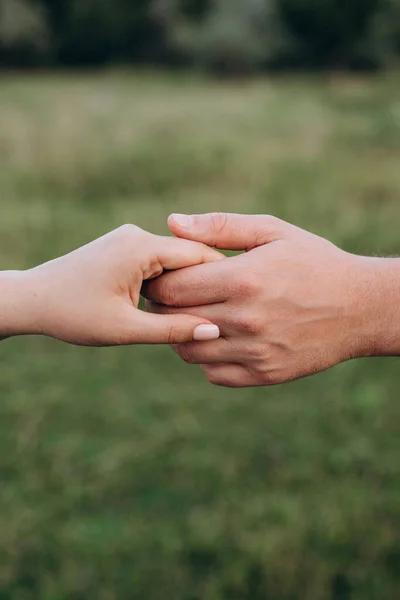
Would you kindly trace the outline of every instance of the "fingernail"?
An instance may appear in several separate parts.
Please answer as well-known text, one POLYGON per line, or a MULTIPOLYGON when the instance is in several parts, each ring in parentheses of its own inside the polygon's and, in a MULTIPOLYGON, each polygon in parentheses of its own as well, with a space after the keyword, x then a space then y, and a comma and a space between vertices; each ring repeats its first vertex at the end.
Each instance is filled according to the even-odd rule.
POLYGON ((192 216, 181 214, 172 214, 171 217, 179 227, 185 228, 189 228, 194 225, 194 217, 192 216))
POLYGON ((195 328, 193 336, 193 341, 208 341, 218 339, 220 336, 220 331, 218 326, 209 324, 211 325, 203 324, 205 325, 200 325, 195 328))

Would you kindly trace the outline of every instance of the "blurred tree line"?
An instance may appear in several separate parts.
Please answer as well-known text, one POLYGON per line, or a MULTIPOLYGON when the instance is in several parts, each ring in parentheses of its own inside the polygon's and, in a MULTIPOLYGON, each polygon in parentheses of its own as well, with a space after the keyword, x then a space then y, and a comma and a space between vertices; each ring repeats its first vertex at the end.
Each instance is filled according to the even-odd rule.
POLYGON ((218 73, 241 74, 271 68, 374 68, 387 66, 400 56, 400 0, 0 0, 0 65, 16 67, 65 66, 97 66, 113 63, 156 64, 175 66, 199 66, 218 73))

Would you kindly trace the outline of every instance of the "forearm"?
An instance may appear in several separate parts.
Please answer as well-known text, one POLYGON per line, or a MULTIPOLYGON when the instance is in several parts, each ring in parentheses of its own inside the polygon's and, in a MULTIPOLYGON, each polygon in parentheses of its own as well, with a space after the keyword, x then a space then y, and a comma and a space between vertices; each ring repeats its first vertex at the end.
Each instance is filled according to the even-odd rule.
POLYGON ((362 260, 366 268, 363 283, 360 289, 360 307, 363 307, 363 329, 365 350, 361 355, 368 356, 400 356, 400 259, 370 258, 362 260))
POLYGON ((0 273, 0 339, 18 335, 33 333, 33 313, 31 303, 32 299, 28 290, 26 272, 20 271, 4 271, 0 273))

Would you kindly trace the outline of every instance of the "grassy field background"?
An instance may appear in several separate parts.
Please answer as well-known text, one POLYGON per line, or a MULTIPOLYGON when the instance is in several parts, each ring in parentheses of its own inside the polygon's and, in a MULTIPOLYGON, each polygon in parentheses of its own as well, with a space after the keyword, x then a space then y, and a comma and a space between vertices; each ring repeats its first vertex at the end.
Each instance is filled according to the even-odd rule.
MULTIPOLYGON (((210 386, 195 367, 184 365, 168 348, 81 349, 38 337, 3 341, 0 350, 0 600, 393 600, 400 595, 400 475, 399 470, 400 362, 395 359, 354 361, 319 376, 282 387, 233 391, 210 386)), ((0 82, 0 268, 26 268, 68 251, 127 221, 164 234, 169 212, 203 212, 211 210, 250 213, 272 213, 333 240, 351 252, 400 255, 400 79, 397 74, 376 79, 318 78, 265 80, 246 84, 222 84, 156 75, 113 73, 100 75, 1 76, 0 82)))

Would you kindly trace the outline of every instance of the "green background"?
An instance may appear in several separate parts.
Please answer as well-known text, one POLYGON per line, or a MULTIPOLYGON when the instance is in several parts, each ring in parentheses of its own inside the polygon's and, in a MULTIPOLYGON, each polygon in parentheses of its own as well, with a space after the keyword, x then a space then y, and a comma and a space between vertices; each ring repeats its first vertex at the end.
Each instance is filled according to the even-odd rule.
MULTIPOLYGON (((274 388, 229 391, 208 385, 198 369, 184 364, 167 348, 83 349, 40 338, 22 338, 5 341, 0 346, 0 599, 7 600, 381 600, 399 596, 399 361, 394 359, 353 361, 310 379, 274 388)), ((372 79, 341 76, 276 79, 222 86, 194 78, 116 72, 102 75, 3 76, 0 83, 0 261, 2 269, 27 268, 68 251, 127 221, 157 233, 167 233, 166 218, 170 212, 221 211, 274 214, 330 239, 351 252, 394 255, 400 253, 400 82, 397 74, 372 79)))

